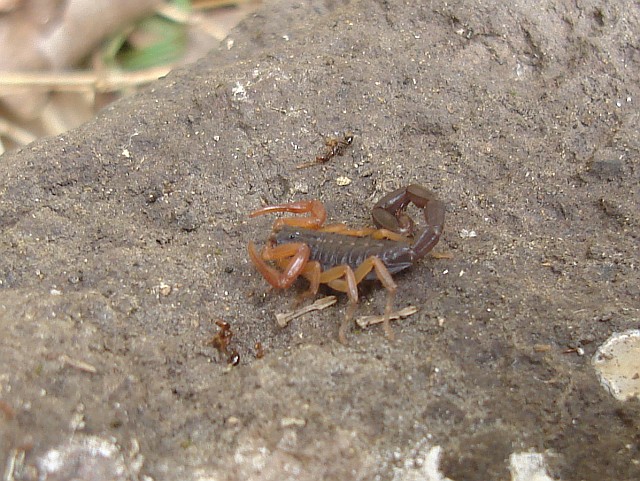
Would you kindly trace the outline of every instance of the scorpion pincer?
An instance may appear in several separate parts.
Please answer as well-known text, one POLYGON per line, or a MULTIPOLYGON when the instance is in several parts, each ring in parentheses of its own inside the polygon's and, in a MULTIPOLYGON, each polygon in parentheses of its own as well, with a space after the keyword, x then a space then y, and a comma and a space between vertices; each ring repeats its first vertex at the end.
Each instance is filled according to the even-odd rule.
POLYGON ((445 206, 429 190, 417 184, 412 184, 387 194, 376 203, 372 211, 372 217, 377 228, 350 229, 344 224, 323 225, 326 219, 326 210, 319 200, 302 201, 265 207, 250 213, 252 217, 274 212, 287 212, 307 215, 303 217, 286 217, 277 219, 273 226, 273 232, 267 244, 258 252, 253 242, 249 242, 248 249, 251 260, 262 275, 273 287, 282 289, 290 287, 298 277, 303 276, 310 282, 310 288, 302 295, 315 296, 321 284, 326 284, 334 290, 347 293, 350 302, 339 330, 339 340, 346 344, 346 333, 358 302, 358 284, 364 280, 378 280, 388 290, 383 325, 387 338, 393 339, 394 335, 390 325, 390 319, 397 286, 391 276, 410 267, 432 250, 439 240, 444 226, 445 206), (414 235, 415 225, 405 208, 411 203, 423 210, 426 225, 420 233, 414 235), (275 263, 280 270, 268 263, 275 263))

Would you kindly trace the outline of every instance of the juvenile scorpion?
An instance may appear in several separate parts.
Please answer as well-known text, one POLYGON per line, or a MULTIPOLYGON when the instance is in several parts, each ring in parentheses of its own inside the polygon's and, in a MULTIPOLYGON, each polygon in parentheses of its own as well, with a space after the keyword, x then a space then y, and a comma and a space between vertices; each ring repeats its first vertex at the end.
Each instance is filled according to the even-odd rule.
POLYGON ((248 253, 253 263, 269 284, 278 289, 289 288, 301 275, 310 282, 309 288, 301 297, 315 296, 321 284, 326 284, 334 290, 347 293, 349 301, 345 316, 339 330, 339 341, 346 345, 346 334, 358 302, 358 284, 364 280, 377 280, 388 290, 383 322, 386 337, 391 340, 394 336, 390 322, 397 286, 391 275, 407 269, 429 253, 438 242, 443 231, 445 211, 444 205, 432 192, 418 184, 412 184, 387 194, 374 205, 371 217, 378 228, 351 229, 342 223, 323 226, 326 219, 326 210, 320 201, 312 200, 267 206, 252 212, 250 218, 276 212, 285 212, 308 215, 301 217, 282 217, 274 222, 272 233, 267 243, 259 252, 252 241, 248 246, 248 253), (422 232, 414 236, 415 223, 405 211, 410 202, 422 210, 426 224, 422 232), (277 269, 267 262, 274 262, 281 270, 277 269))

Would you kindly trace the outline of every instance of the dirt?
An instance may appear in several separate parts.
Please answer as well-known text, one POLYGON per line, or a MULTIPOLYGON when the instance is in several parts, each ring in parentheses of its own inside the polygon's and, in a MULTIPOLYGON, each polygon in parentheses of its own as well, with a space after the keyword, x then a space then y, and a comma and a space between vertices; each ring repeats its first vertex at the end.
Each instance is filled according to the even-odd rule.
MULTIPOLYGON (((93 122, 62 136, 46 139, 0 159, 0 357, 0 458, 7 480, 122 479, 307 480, 408 479, 420 445, 442 446, 440 471, 451 480, 508 480, 511 452, 545 452, 550 476, 561 481, 640 480, 640 402, 616 402, 598 383, 589 359, 611 333, 640 326, 639 185, 640 14, 637 3, 600 1, 487 4, 476 0, 417 5, 390 1, 271 3, 235 31, 220 49, 190 67, 174 72, 142 93, 108 108, 93 122), (431 188, 447 205, 444 236, 431 255, 398 277, 397 307, 416 305, 418 313, 394 324, 396 341, 387 341, 380 327, 350 329, 348 346, 336 341, 347 300, 278 328, 273 315, 290 309, 305 282, 285 291, 272 290, 247 259, 247 242, 265 242, 273 217, 247 218, 250 211, 266 204, 318 197, 325 203, 331 221, 369 227, 371 205, 388 191, 415 181, 431 188), (323 151, 325 137, 353 131, 353 145, 323 165, 295 169, 323 151), (230 324, 229 348, 240 354, 237 367, 212 344, 220 319, 230 324)), ((386 294, 375 285, 362 287, 358 316, 382 312, 386 294)))

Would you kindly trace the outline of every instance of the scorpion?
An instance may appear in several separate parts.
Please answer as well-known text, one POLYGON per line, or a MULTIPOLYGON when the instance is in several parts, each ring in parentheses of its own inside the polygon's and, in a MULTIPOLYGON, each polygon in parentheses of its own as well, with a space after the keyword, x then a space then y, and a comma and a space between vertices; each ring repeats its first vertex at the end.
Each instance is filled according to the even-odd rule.
POLYGON ((418 184, 411 184, 383 196, 373 207, 372 218, 377 228, 352 229, 342 223, 323 226, 327 216, 323 203, 317 200, 309 200, 266 206, 250 213, 250 217, 279 212, 308 215, 301 217, 281 217, 274 222, 271 237, 259 252, 253 242, 248 243, 248 252, 253 264, 271 286, 278 289, 289 288, 301 275, 309 281, 309 288, 298 299, 316 295, 321 283, 348 295, 349 301, 344 319, 339 329, 339 341, 346 345, 346 333, 358 304, 358 284, 363 281, 378 280, 388 292, 383 319, 383 327, 386 337, 391 341, 394 337, 390 323, 397 287, 392 275, 405 270, 429 253, 438 242, 443 231, 445 211, 444 203, 437 199, 432 192, 418 184), (426 225, 422 231, 414 236, 415 223, 405 211, 411 203, 423 211, 426 225), (280 270, 269 263, 275 263, 280 270))

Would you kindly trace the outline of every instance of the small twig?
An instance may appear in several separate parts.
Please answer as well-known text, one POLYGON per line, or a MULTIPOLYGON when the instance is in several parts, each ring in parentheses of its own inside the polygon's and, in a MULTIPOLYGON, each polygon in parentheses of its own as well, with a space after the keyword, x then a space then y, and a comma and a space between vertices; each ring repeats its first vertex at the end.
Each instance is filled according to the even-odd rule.
POLYGON ((225 7, 235 6, 239 6, 246 3, 250 3, 254 0, 200 0, 196 2, 193 2, 192 9, 197 10, 207 10, 225 7))
MULTIPOLYGON (((365 316, 361 317, 356 320, 357 325, 361 328, 366 328, 366 327, 384 322, 386 316, 382 315, 375 315, 373 316, 365 316)), ((398 311, 394 312, 389 315, 389 320, 395 320, 402 319, 414 314, 418 311, 418 308, 414 306, 409 306, 398 311)))
POLYGON ((161 16, 167 19, 180 24, 187 24, 190 19, 190 12, 177 7, 168 3, 161 3, 156 9, 156 13, 161 16))
POLYGON ((79 370, 93 374, 97 373, 97 369, 92 365, 81 360, 75 359, 68 356, 64 354, 59 355, 59 360, 69 366, 79 370))
POLYGON ((171 70, 171 65, 165 65, 133 72, 126 72, 114 70, 98 73, 94 71, 44 72, 31 71, 13 72, 2 72, 0 79, 0 93, 4 95, 16 89, 22 90, 26 87, 36 88, 51 91, 69 91, 73 92, 84 91, 110 92, 119 90, 123 88, 152 82, 165 75, 171 70))
POLYGON ((276 320, 279 327, 284 327, 292 320, 312 311, 321 310, 326 308, 336 303, 338 298, 335 296, 328 296, 317 300, 312 304, 291 312, 276 314, 276 320))
POLYGON ((23 471, 24 466, 25 454, 25 450, 20 448, 16 449, 12 449, 9 454, 2 479, 4 481, 15 481, 14 473, 23 471))

